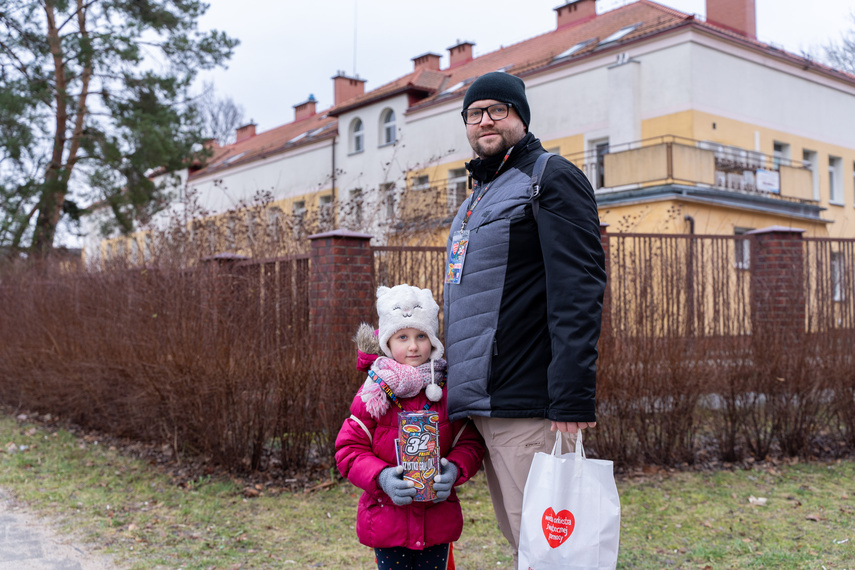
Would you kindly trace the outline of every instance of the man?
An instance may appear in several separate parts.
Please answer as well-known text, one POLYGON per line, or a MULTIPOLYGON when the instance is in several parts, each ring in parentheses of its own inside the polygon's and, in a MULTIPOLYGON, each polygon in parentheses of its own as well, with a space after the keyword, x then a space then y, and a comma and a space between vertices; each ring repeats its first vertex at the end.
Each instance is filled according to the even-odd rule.
POLYGON ((595 425, 595 395, 597 348, 606 278, 594 192, 581 170, 557 155, 550 158, 543 176, 539 199, 531 199, 531 179, 537 157, 546 151, 528 130, 530 111, 522 79, 496 71, 482 76, 472 83, 465 96, 462 113, 468 138, 477 158, 466 164, 474 184, 472 196, 463 204, 453 222, 448 243, 449 262, 445 288, 445 314, 448 367, 448 411, 452 420, 470 416, 487 443, 486 475, 499 525, 517 557, 523 489, 534 454, 538 451, 550 452, 555 442, 555 430, 571 434, 595 425))

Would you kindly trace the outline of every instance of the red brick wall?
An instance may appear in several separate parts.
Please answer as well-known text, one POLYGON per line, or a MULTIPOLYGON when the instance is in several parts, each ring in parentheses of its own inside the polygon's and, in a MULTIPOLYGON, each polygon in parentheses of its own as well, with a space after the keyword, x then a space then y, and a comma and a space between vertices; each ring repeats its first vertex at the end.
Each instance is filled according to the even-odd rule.
POLYGON ((751 38, 756 38, 756 19, 755 0, 706 0, 706 21, 736 31, 751 38))
POLYGON ((753 236, 750 261, 751 279, 752 325, 754 335, 760 339, 793 335, 799 336, 805 332, 805 305, 803 275, 804 254, 802 236, 803 230, 776 227, 748 232, 753 236))
POLYGON ((309 236, 311 244, 310 263, 310 332, 318 347, 329 343, 330 339, 350 339, 361 322, 373 322, 375 294, 373 288, 373 255, 370 245, 371 236, 343 230, 309 236))

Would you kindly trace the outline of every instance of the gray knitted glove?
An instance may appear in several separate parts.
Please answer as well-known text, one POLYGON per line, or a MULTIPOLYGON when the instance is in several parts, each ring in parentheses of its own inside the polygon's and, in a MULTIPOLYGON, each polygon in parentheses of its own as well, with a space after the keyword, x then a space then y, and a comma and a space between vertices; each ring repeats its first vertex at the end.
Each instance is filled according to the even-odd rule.
POLYGON ((383 469, 378 477, 378 481, 382 489, 391 499, 395 505, 402 506, 407 505, 413 502, 413 498, 416 494, 416 490, 412 481, 404 481, 402 473, 404 468, 400 466, 396 467, 390 467, 383 469))
POLYGON ((435 476, 433 482, 433 488, 437 496, 434 502, 440 502, 446 500, 450 495, 451 490, 458 477, 458 469, 456 465, 445 458, 441 458, 441 473, 435 476))

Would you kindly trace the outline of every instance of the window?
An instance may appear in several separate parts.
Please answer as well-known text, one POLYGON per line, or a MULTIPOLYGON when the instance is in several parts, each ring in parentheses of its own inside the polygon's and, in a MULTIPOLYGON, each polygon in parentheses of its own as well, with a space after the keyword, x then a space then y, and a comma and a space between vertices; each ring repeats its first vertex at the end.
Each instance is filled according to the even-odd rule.
POLYGON ((364 127, 361 119, 357 118, 351 122, 350 151, 352 153, 361 153, 364 149, 364 127))
POLYGON ((791 157, 789 144, 776 141, 773 142, 773 168, 778 171, 781 165, 781 164, 788 165, 791 157))
POLYGON ((587 47, 595 41, 594 39, 591 39, 578 43, 561 53, 554 57, 553 60, 556 60, 568 57, 575 54, 581 50, 587 47))
POLYGON ((363 193, 361 188, 351 189, 349 193, 349 217, 351 229, 360 229, 363 221, 363 193))
POLYGON ((447 206, 450 214, 455 214, 460 206, 466 198, 468 194, 468 174, 465 168, 449 170, 448 176, 447 197, 447 206))
POLYGON ((278 207, 273 206, 267 209, 267 222, 266 226, 267 236, 271 244, 277 245, 280 241, 283 235, 282 228, 283 211, 278 207))
POLYGON ((396 143, 396 125, 395 114, 392 109, 386 109, 381 115, 381 145, 386 145, 396 143))
POLYGON ((607 139, 603 140, 591 141, 590 146, 595 151, 595 161, 593 165, 593 176, 588 176, 595 190, 605 187, 605 170, 604 166, 605 160, 605 155, 609 153, 609 143, 607 139))
POLYGON ((258 222, 258 213, 253 208, 245 212, 246 233, 248 244, 253 245, 256 243, 258 222))
POLYGON ((215 220, 209 220, 206 224, 207 244, 208 252, 211 256, 216 253, 219 246, 219 228, 215 220))
POLYGON ((387 220, 391 220, 395 218, 395 205, 396 201, 395 192, 395 183, 385 183, 380 185, 381 194, 384 200, 387 220))
POLYGON ((239 224, 238 215, 233 212, 228 215, 227 220, 226 242, 228 250, 233 250, 240 247, 239 224))
POLYGON ((843 190, 842 159, 839 157, 829 156, 828 174, 829 190, 829 199, 830 203, 843 205, 843 190))
POLYGON ((600 42, 601 46, 609 43, 618 41, 639 27, 640 24, 633 24, 633 25, 625 27, 612 34, 600 42))
POLYGON ((325 230, 331 228, 333 221, 333 204, 332 206, 333 199, 332 195, 328 194, 326 195, 321 195, 318 200, 319 207, 318 218, 319 228, 325 230))
MULTIPOLYGON (((746 270, 750 269, 750 249, 751 243, 749 239, 739 239, 734 240, 735 252, 735 267, 738 269, 742 269, 746 270)), ((740 236, 744 235, 753 230, 753 228, 748 228, 734 227, 734 235, 740 236)))
POLYGON ((839 302, 844 300, 844 259, 841 252, 831 252, 830 264, 831 274, 831 285, 833 297, 833 301, 839 302))
POLYGON ((146 233, 144 237, 144 261, 148 262, 151 260, 153 253, 153 245, 152 236, 150 233, 146 233))
POLYGON ((803 149, 803 163, 804 167, 812 171, 812 175, 813 194, 814 200, 819 200, 819 180, 818 157, 818 153, 815 151, 803 149))
POLYGON ((420 175, 422 176, 417 176, 412 179, 412 189, 415 191, 419 191, 429 189, 430 185, 428 175, 420 175))
POLYGON ((292 209, 292 213, 294 217, 299 218, 304 216, 306 212, 306 202, 303 200, 293 202, 292 209))

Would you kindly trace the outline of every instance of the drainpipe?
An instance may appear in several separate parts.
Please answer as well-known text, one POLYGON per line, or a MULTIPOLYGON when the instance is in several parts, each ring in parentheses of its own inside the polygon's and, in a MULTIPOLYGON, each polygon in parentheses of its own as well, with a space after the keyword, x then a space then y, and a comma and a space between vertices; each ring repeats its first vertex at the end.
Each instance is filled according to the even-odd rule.
POLYGON ((332 158, 331 162, 332 166, 331 179, 331 191, 332 195, 331 199, 331 203, 334 203, 336 198, 335 194, 336 174, 335 151, 336 135, 334 135, 332 139, 331 147, 332 151, 332 158))

